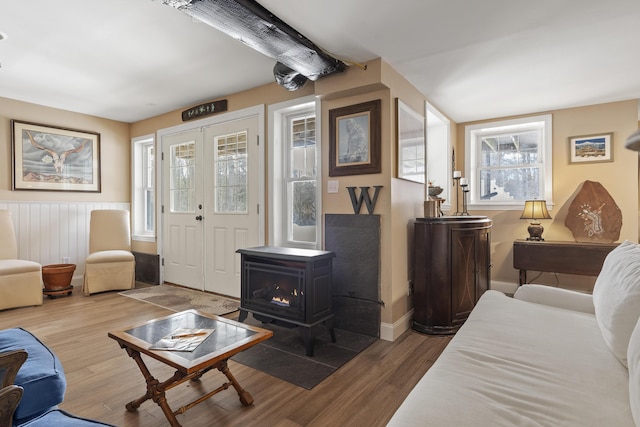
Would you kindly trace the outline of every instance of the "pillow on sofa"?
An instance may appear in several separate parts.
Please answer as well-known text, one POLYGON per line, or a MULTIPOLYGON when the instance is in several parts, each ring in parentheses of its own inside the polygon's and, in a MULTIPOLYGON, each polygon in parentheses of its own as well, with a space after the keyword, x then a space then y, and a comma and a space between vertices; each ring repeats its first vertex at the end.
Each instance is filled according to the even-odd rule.
POLYGON ((596 280, 593 291, 593 299, 596 318, 605 342, 620 361, 627 367, 627 353, 630 337, 640 316, 640 245, 626 240, 607 255, 601 271, 596 280))
POLYGON ((627 356, 629 372, 629 386, 630 404, 632 415, 636 425, 640 425, 640 326, 640 320, 635 327, 630 338, 627 356))

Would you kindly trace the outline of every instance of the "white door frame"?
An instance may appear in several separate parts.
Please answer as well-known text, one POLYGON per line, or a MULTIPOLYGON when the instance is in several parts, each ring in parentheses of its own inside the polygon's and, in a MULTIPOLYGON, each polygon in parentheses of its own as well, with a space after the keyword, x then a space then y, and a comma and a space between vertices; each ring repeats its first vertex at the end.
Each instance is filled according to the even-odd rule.
MULTIPOLYGON (((260 177, 264 177, 265 169, 265 147, 266 141, 264 135, 265 123, 264 114, 265 108, 263 104, 222 114, 212 117, 185 123, 167 128, 161 129, 156 132, 156 155, 155 164, 161 166, 156 168, 156 185, 157 209, 156 213, 157 251, 162 261, 164 253, 163 243, 164 239, 163 231, 164 221, 161 208, 168 203, 163 199, 161 150, 162 152, 162 138, 167 135, 178 133, 241 119, 256 117, 258 121, 259 159, 258 173, 260 177)), ((259 245, 264 245, 265 239, 265 179, 260 179, 258 191, 259 207, 259 245)), ((160 283, 164 283, 164 267, 161 260, 160 265, 160 283)))

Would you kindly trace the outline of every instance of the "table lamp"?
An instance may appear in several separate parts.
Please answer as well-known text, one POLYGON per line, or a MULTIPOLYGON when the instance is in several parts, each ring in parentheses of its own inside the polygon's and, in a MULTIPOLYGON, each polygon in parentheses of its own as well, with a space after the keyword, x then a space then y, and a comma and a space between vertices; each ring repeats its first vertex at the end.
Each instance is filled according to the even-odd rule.
POLYGON ((540 219, 552 219, 547 209, 546 202, 545 200, 527 200, 526 202, 520 219, 530 219, 532 220, 528 228, 529 236, 526 240, 537 241, 543 241, 542 234, 544 229, 539 220, 540 219))

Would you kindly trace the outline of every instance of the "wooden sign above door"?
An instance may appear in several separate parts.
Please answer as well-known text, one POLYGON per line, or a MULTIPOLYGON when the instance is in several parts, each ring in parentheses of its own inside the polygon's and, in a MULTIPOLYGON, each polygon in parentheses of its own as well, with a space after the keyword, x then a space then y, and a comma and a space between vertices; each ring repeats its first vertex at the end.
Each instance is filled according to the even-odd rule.
POLYGON ((212 101, 207 103, 192 107, 182 112, 182 120, 187 121, 211 115, 217 113, 227 111, 227 101, 225 98, 224 100, 212 101))

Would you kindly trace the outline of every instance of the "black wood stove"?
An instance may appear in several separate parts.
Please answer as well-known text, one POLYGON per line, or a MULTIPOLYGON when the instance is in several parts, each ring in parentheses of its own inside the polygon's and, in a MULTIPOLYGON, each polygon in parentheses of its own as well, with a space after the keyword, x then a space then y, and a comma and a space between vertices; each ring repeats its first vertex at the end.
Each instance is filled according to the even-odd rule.
POLYGON ((314 337, 313 328, 323 323, 328 329, 334 343, 333 317, 331 292, 332 270, 332 260, 335 256, 334 252, 269 246, 263 246, 237 250, 241 255, 242 274, 241 279, 241 303, 239 320, 244 321, 250 311, 256 319, 265 322, 276 321, 301 328, 301 334, 305 343, 306 355, 313 356, 314 337))

